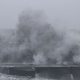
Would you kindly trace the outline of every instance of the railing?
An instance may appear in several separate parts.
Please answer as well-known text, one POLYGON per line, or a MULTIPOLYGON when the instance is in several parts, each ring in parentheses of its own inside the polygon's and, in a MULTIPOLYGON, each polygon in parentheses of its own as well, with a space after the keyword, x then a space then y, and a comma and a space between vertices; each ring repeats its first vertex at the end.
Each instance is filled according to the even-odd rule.
POLYGON ((23 75, 21 76, 27 76, 28 75, 34 77, 35 77, 36 74, 45 74, 45 76, 47 72, 47 75, 54 74, 52 75, 56 75, 59 76, 57 75, 61 76, 65 74, 65 75, 70 74, 72 80, 73 79, 76 77, 78 77, 80 80, 80 67, 76 65, 48 65, 38 64, 40 65, 32 64, 26 64, 14 63, 16 64, 8 63, 2 63, 4 64, 0 64, 0 68, 2 71, 3 72, 14 75, 21 75, 19 76, 23 75))

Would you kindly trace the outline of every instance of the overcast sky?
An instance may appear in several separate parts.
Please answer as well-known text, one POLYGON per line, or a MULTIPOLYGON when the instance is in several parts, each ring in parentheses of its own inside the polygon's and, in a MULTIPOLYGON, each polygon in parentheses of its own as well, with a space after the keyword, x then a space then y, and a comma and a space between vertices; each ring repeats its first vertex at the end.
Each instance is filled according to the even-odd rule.
POLYGON ((48 18, 48 19, 54 26, 58 26, 59 29, 64 28, 70 28, 75 27, 73 28, 78 27, 80 26, 80 0, 0 0, 0 28, 15 28, 17 21, 18 17, 21 12, 22 11, 29 8, 36 9, 40 9, 41 11, 41 9, 47 14, 48 18))

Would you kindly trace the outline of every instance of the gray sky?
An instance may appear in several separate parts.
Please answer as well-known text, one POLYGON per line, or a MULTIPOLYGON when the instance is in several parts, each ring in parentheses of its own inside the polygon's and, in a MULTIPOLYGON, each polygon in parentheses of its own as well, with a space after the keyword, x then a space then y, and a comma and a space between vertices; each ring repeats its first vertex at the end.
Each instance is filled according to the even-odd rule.
POLYGON ((17 22, 18 16, 21 12, 22 11, 28 8, 36 9, 40 9, 40 10, 42 9, 47 14, 48 18, 48 19, 53 25, 58 26, 58 29, 69 28, 75 27, 79 27, 80 25, 80 0, 0 0, 0 28, 13 28, 15 27, 17 22))

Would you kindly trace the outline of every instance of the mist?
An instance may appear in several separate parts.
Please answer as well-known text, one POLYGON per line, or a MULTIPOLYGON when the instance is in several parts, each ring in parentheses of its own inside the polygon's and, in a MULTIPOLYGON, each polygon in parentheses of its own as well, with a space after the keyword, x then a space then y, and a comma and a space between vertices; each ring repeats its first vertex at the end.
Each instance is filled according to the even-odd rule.
MULTIPOLYGON (((43 28, 39 27, 39 26, 47 23, 45 21, 47 21, 50 25, 46 24, 49 26, 53 28, 50 28, 54 31, 58 38, 59 35, 59 38, 54 39, 50 37, 51 40, 53 40, 53 42, 48 42, 50 43, 49 45, 45 44, 44 45, 44 48, 43 46, 39 49, 42 50, 38 52, 38 54, 33 55, 34 61, 40 61, 41 64, 42 63, 47 63, 47 61, 46 61, 48 58, 52 60, 56 60, 57 64, 62 64, 62 63, 71 64, 71 62, 69 63, 68 63, 66 59, 68 56, 72 56, 70 58, 70 62, 72 59, 72 62, 77 63, 80 63, 80 31, 80 9, 79 11, 80 5, 80 1, 78 0, 43 0, 24 0, 10 0, 4 1, 6 0, 0 0, 0 29, 17 29, 17 28, 19 21, 19 17, 23 11, 29 10, 33 10, 33 12, 28 12, 32 15, 35 10, 41 14, 40 12, 44 13, 45 17, 46 17, 45 20, 42 18, 40 21, 42 22, 35 23, 35 21, 26 24, 30 24, 27 26, 31 26, 31 31, 32 29, 33 34, 31 36, 31 40, 33 44, 29 44, 32 45, 31 48, 35 47, 33 45, 39 44, 37 40, 37 43, 35 37, 40 28, 40 30, 43 30, 43 32, 41 31, 44 36, 45 37, 47 33, 47 30, 45 33, 45 27, 43 28), (44 54, 43 50, 44 51, 43 49, 48 49, 48 53, 44 56, 46 52, 44 54), (33 23, 37 24, 38 26, 38 28, 37 29, 33 23), (56 46, 52 45, 54 42, 56 46), (33 25, 34 28, 32 28, 33 25), (79 48, 76 48, 77 47, 79 48), (53 49, 54 48, 56 49, 53 49)), ((21 40, 23 40, 23 44, 19 45, 19 47, 24 54, 24 52, 23 51, 26 45, 30 45, 28 44, 27 43, 27 39, 24 39, 21 32, 20 39, 21 40)), ((15 49, 17 47, 13 46, 11 50, 10 45, 9 47, 9 51, 7 49, 5 46, 6 49, 4 49, 8 51, 4 52, 6 51, 1 52, 3 53, 9 52, 10 50, 13 54, 14 52, 19 54, 19 52, 21 56, 22 54, 15 49)), ((13 43, 17 42, 14 40, 16 40, 14 36, 12 39, 11 34, 8 40, 7 36, 5 39, 5 40, 2 45, 3 45, 8 42, 9 44, 9 40, 10 38, 12 43, 13 43)), ((23 22, 21 22, 19 26, 22 26, 27 23, 26 22, 23 17, 23 22)), ((45 43, 43 40, 43 39, 45 40, 41 35, 41 39, 39 38, 42 41, 41 45, 43 43, 45 43)), ((22 33, 25 34, 26 32, 25 30, 26 28, 23 29, 21 28, 24 32, 22 33)), ((36 22, 38 18, 33 17, 33 20, 37 19, 36 20, 36 22)), ((18 56, 15 57, 19 58, 18 56)), ((50 33, 53 31, 49 30, 51 31, 50 33)), ((0 35, 2 33, 1 31, 0 35)), ((35 62, 38 63, 40 63, 39 62, 35 62)), ((52 35, 51 33, 50 36, 52 35)))
POLYGON ((33 0, 35 1, 29 0, 22 0, 24 1, 20 0, 16 0, 12 1, 14 0, 10 0, 4 1, 5 0, 0 0, 0 27, 3 28, 15 28, 17 21, 17 19, 19 15, 23 10, 28 9, 30 8, 35 9, 41 10, 45 12, 47 17, 48 17, 49 22, 52 24, 53 24, 54 27, 55 25, 58 30, 62 30, 64 29, 65 31, 65 28, 68 29, 74 28, 79 29, 80 22, 79 24, 80 18, 80 11, 79 9, 80 5, 80 1, 78 0, 43 0, 45 1, 41 0, 33 0))

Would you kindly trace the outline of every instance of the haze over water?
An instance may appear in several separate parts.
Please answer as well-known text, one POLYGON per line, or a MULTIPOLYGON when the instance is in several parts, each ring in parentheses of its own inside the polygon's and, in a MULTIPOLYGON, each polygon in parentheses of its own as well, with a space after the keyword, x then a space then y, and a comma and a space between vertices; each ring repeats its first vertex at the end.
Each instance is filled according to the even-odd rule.
POLYGON ((74 28, 79 29, 80 23, 80 9, 79 11, 80 7, 80 1, 78 0, 0 0, 0 28, 15 28, 18 18, 19 14, 24 10, 29 9, 34 9, 43 10, 47 16, 49 21, 49 22, 53 24, 53 26, 57 27, 59 28, 56 28, 61 30, 65 28, 70 29, 70 28, 74 28))

